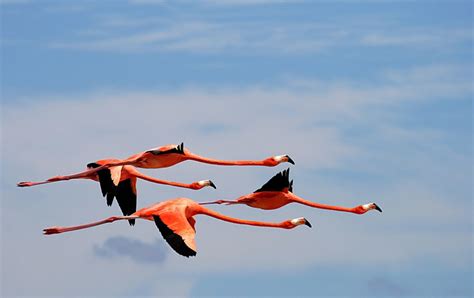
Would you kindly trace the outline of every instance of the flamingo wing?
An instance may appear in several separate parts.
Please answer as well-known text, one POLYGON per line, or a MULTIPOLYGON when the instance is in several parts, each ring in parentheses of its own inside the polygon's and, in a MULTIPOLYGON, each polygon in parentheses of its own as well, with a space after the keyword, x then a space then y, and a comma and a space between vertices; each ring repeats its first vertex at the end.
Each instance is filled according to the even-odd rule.
POLYGON ((114 185, 117 186, 119 183, 121 179, 121 174, 123 167, 124 166, 117 166, 109 168, 110 172, 111 179, 114 185))
MULTIPOLYGON (((135 177, 121 181, 116 188, 115 196, 122 212, 126 216, 133 214, 136 210, 137 202, 136 181, 135 177)), ((135 225, 135 219, 128 220, 130 225, 135 225)))
MULTIPOLYGON (((108 169, 102 169, 97 172, 102 193, 103 197, 106 197, 108 207, 112 205, 115 194, 116 188, 112 179, 110 170, 108 169)), ((89 163, 86 167, 90 169, 99 167, 100 165, 96 163, 89 163)))
POLYGON ((274 191, 285 191, 292 190, 292 181, 290 184, 289 177, 289 169, 288 169, 278 173, 274 176, 259 189, 253 192, 255 193, 259 192, 274 191))
MULTIPOLYGON (((127 179, 120 182, 120 174, 122 170, 122 166, 117 167, 113 167, 110 169, 104 169, 97 172, 102 193, 103 196, 106 197, 107 205, 111 206, 115 197, 124 216, 133 214, 136 210, 137 201, 136 182, 136 178, 127 179)), ((89 168, 96 168, 100 166, 98 163, 90 163, 86 166, 89 168)), ((130 225, 135 225, 135 219, 129 220, 130 225)))
POLYGON ((195 256, 196 254, 196 247, 194 239, 195 235, 195 231, 185 215, 179 212, 162 212, 158 215, 153 215, 153 218, 157 227, 168 244, 179 254, 186 257, 195 256))

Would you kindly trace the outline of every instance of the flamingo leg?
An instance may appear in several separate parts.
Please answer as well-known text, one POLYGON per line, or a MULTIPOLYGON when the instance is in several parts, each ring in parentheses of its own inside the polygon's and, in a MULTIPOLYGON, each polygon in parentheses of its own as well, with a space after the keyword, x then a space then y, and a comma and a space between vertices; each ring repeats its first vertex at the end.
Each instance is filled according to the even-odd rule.
POLYGON ((76 179, 91 179, 96 175, 97 169, 101 169, 106 167, 102 166, 97 168, 96 168, 75 174, 64 176, 58 176, 52 177, 44 181, 36 182, 20 182, 16 185, 19 187, 27 187, 39 185, 44 184, 61 181, 76 179))
POLYGON ((139 216, 135 216, 133 215, 131 216, 113 216, 100 221, 90 223, 76 226, 64 227, 60 227, 56 226, 43 229, 43 234, 46 235, 56 234, 66 232, 89 228, 95 226, 113 222, 117 220, 129 220, 139 218, 139 216))
POLYGON ((242 202, 235 201, 221 200, 216 200, 218 201, 205 202, 199 203, 200 205, 217 204, 223 204, 227 205, 238 204, 242 204, 242 202))

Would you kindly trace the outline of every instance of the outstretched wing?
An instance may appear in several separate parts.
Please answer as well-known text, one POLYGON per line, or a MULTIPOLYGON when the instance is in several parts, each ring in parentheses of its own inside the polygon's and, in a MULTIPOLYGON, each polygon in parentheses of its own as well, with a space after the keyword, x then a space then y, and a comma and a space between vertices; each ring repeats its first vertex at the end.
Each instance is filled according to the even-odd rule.
MULTIPOLYGON (((136 178, 133 177, 120 182, 116 188, 115 196, 122 212, 126 216, 133 214, 136 210, 137 201, 136 184, 136 178)), ((128 220, 130 225, 135 225, 135 219, 128 220)))
POLYGON ((183 213, 168 211, 166 212, 162 212, 158 215, 153 215, 155 223, 167 243, 179 254, 186 257, 195 256, 196 254, 196 247, 194 239, 195 231, 183 213))
POLYGON ((268 191, 288 191, 288 190, 292 185, 289 180, 289 167, 288 169, 283 171, 279 173, 274 176, 258 190, 254 191, 254 193, 268 191))

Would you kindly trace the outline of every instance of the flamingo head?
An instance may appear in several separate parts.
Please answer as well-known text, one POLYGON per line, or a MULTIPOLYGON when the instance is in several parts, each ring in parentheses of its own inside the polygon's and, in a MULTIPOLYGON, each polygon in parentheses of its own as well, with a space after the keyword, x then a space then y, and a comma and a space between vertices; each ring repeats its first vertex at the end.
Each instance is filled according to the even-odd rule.
POLYGON ((371 210, 376 210, 380 212, 382 212, 382 209, 375 203, 370 203, 362 205, 361 204, 361 208, 363 212, 360 213, 364 213, 371 210))
POLYGON ((265 164, 268 166, 275 166, 279 164, 284 162, 288 162, 294 165, 296 163, 287 155, 278 155, 269 158, 265 160, 265 164))
POLYGON ((200 189, 201 188, 208 186, 213 188, 216 189, 216 187, 214 183, 210 180, 203 180, 196 182, 200 189))
POLYGON ((310 222, 305 218, 304 217, 300 217, 300 218, 293 219, 289 221, 289 227, 290 229, 296 227, 300 225, 305 225, 311 228, 312 226, 310 222))

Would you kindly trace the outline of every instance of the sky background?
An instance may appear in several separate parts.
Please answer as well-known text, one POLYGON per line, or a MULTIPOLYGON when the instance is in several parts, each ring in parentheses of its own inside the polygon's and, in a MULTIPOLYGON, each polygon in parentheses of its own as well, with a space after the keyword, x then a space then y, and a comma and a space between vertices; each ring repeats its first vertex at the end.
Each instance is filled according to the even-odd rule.
MULTIPOLYGON (((473 7, 471 1, 307 1, 231 0, 172 1, 142 0, 118 1, 54 1, 2 0, 1 5, 1 152, 2 156, 1 217, 1 287, 3 296, 182 296, 187 297, 231 295, 254 296, 473 296, 473 228, 472 185, 473 7), (181 142, 196 154, 223 159, 260 159, 279 154, 289 154, 297 164, 291 167, 295 195, 322 203, 349 206, 375 201, 385 212, 360 215, 331 212, 293 204, 271 212, 240 206, 214 206, 215 211, 247 219, 277 221, 304 216, 312 222, 314 229, 275 230, 233 225, 203 216, 197 216, 197 257, 185 259, 167 247, 153 223, 140 221, 132 228, 124 221, 74 233, 46 237, 41 234, 43 227, 75 225, 119 214, 118 206, 107 207, 96 182, 72 181, 22 189, 15 186, 18 181, 39 180, 83 170, 88 162, 110 157, 123 158, 146 149, 181 142)), ((253 191, 289 164, 272 167, 223 167, 187 162, 168 169, 142 170, 147 174, 164 179, 187 182, 211 178, 219 189, 186 190, 138 181, 138 207, 177 197, 188 197, 198 201, 235 198, 253 191)))

